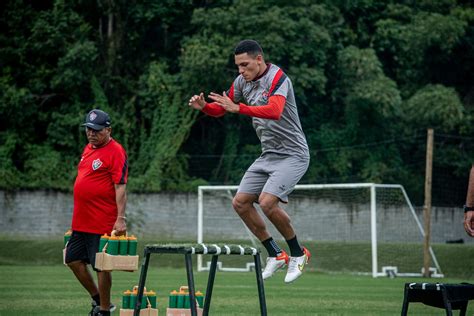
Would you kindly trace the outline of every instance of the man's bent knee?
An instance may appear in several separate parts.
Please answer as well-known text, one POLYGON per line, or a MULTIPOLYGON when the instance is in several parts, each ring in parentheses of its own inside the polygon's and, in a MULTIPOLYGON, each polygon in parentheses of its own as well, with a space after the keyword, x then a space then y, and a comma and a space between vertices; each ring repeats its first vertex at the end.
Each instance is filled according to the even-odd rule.
POLYGON ((244 213, 248 208, 249 204, 245 202, 234 197, 234 198, 232 202, 233 209, 239 214, 244 213))
POLYGON ((269 194, 262 194, 259 199, 259 203, 260 207, 264 213, 267 217, 270 216, 274 209, 279 206, 279 198, 273 195, 269 194))
POLYGON ((251 208, 253 207, 253 203, 256 201, 256 197, 249 194, 238 194, 233 198, 232 203, 232 205, 235 211, 239 214, 245 213, 247 211, 251 208))

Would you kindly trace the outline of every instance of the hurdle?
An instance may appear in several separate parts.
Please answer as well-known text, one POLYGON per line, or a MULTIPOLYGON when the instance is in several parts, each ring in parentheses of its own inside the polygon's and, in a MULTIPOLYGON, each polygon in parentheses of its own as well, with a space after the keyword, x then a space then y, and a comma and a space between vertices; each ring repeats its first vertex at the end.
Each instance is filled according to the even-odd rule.
POLYGON ((465 316, 469 300, 474 300, 474 285, 468 283, 454 284, 432 283, 405 283, 404 292, 404 298, 401 315, 406 316, 408 312, 408 307, 410 302, 420 302, 429 306, 445 309, 446 315, 451 316, 453 315, 453 310, 460 310, 459 316, 465 316))
POLYGON ((205 296, 203 311, 203 316, 208 316, 210 308, 211 299, 219 255, 250 255, 254 257, 256 277, 261 315, 267 316, 265 296, 261 269, 260 252, 257 248, 243 245, 216 245, 218 244, 207 245, 203 243, 191 245, 176 244, 158 245, 146 245, 144 249, 144 257, 141 265, 141 269, 138 287, 137 302, 134 308, 134 316, 139 316, 140 312, 140 307, 144 291, 151 254, 173 254, 184 255, 187 277, 190 303, 190 308, 191 316, 198 316, 197 312, 194 281, 192 262, 192 255, 205 254, 212 255, 211 263, 205 296))

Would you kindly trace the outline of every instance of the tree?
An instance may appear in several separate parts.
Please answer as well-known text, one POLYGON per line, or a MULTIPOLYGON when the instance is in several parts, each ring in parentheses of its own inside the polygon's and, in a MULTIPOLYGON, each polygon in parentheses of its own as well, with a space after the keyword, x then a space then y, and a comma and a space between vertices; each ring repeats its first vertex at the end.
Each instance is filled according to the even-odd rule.
POLYGON ((219 120, 187 110, 187 101, 193 93, 227 90, 237 74, 232 52, 235 45, 244 38, 255 38, 264 47, 266 60, 282 67, 292 80, 295 89, 300 117, 311 150, 312 162, 303 182, 373 181, 402 183, 412 192, 422 192, 425 127, 435 127, 436 156, 435 167, 440 166, 462 187, 464 170, 474 154, 471 135, 474 131, 474 91, 472 76, 474 72, 474 11, 470 3, 456 0, 388 1, 324 1, 318 4, 308 0, 191 1, 113 0, 92 2, 55 0, 30 2, 11 0, 0 4, 0 153, 0 188, 50 188, 70 190, 79 156, 86 141, 81 124, 90 108, 99 107, 111 113, 113 122, 113 135, 128 149, 130 169, 130 189, 139 191, 192 190, 197 182, 236 183, 261 149, 248 117, 229 114, 219 120))
POLYGON ((144 120, 141 133, 142 145, 136 159, 136 165, 132 168, 139 176, 130 180, 137 190, 156 191, 161 190, 166 182, 181 181, 186 181, 183 169, 182 161, 176 161, 176 156, 182 144, 188 133, 197 113, 189 109, 183 109, 183 100, 179 86, 179 76, 169 74, 165 66, 157 63, 152 63, 147 73, 140 78, 140 85, 139 104, 142 109, 150 109, 148 120, 144 120), (150 124, 149 129, 143 128, 146 123, 150 124), (172 175, 181 177, 176 178, 170 177, 172 175))
MULTIPOLYGON (((266 60, 281 66, 293 81, 297 97, 300 112, 308 115, 302 115, 304 125, 315 127, 313 122, 305 117, 312 118, 319 115, 320 108, 314 106, 317 99, 326 94, 326 83, 325 66, 334 43, 331 34, 344 34, 339 30, 341 18, 337 9, 329 6, 312 4, 307 1, 297 1, 290 4, 279 1, 269 3, 253 0, 223 7, 195 9, 192 22, 196 29, 193 35, 184 40, 182 57, 180 63, 185 81, 193 88, 192 93, 228 90, 237 73, 233 58, 233 48, 241 39, 252 38, 260 42, 264 50, 266 60)), ((258 142, 253 131, 248 129, 250 118, 227 115, 217 120, 204 118, 199 120, 202 129, 210 130, 206 134, 206 139, 199 142, 213 145, 199 147, 188 144, 192 151, 206 155, 212 153, 222 157, 211 166, 214 175, 220 174, 230 183, 237 182, 250 161, 245 160, 247 164, 243 167, 241 158, 255 152, 254 144, 258 142), (222 171, 223 164, 228 167, 222 171)))

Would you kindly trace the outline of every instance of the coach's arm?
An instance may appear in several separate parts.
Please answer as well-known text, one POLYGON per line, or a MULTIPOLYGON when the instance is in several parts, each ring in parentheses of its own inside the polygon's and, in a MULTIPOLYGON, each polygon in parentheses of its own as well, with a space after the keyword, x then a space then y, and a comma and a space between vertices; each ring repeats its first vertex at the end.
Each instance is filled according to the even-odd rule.
POLYGON ((116 232, 117 235, 121 235, 125 234, 127 229, 126 224, 126 219, 125 212, 127 199, 126 190, 126 184, 115 184, 116 201, 117 207, 117 218, 113 228, 116 232))

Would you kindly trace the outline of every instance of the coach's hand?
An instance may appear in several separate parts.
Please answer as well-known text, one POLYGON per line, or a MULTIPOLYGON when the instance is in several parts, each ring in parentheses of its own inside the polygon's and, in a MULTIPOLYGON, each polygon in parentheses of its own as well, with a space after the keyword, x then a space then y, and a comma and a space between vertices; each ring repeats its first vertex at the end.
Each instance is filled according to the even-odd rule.
POLYGON ((126 223, 126 219, 122 217, 118 217, 114 225, 113 230, 115 230, 115 232, 117 236, 124 235, 126 234, 127 228, 126 223))
POLYGON ((224 91, 222 95, 212 92, 211 92, 209 96, 209 98, 216 102, 217 104, 223 108, 228 112, 234 113, 238 113, 240 111, 240 107, 239 104, 234 103, 227 95, 224 91))

